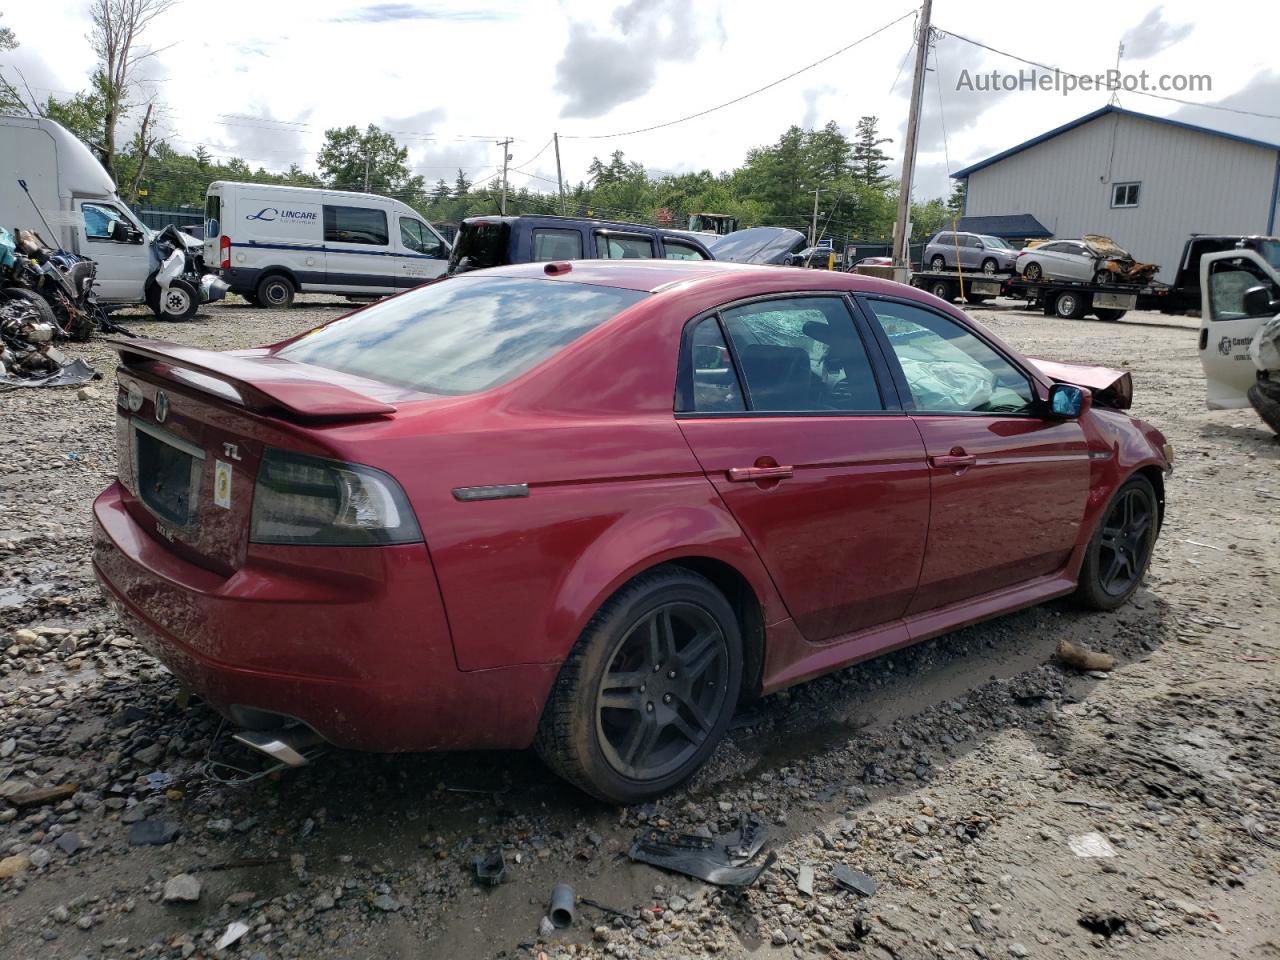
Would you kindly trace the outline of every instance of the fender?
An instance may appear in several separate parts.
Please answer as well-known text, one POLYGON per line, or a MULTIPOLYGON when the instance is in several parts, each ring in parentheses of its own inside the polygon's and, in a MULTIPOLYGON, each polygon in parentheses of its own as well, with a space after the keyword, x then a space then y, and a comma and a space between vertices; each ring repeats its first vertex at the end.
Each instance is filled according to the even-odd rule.
POLYGON ((760 605, 765 625, 789 616, 757 553, 707 480, 703 496, 655 510, 627 515, 596 538, 568 569, 549 611, 546 636, 565 639, 556 661, 565 659, 593 614, 618 589, 637 574, 665 562, 685 558, 708 558, 729 565, 747 581, 760 605))

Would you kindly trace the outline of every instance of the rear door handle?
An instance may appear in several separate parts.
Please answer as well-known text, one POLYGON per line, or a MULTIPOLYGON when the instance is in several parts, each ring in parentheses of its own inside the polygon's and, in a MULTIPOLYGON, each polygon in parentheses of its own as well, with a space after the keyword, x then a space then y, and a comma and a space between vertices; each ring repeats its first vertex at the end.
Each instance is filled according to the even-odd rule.
POLYGON ((953 453, 949 455, 930 456, 929 461, 932 466, 942 469, 962 469, 974 466, 977 461, 977 457, 973 455, 953 453))
POLYGON ((792 466, 753 466, 729 468, 727 472, 728 480, 732 482, 756 482, 764 480, 776 480, 794 477, 794 470, 792 466))

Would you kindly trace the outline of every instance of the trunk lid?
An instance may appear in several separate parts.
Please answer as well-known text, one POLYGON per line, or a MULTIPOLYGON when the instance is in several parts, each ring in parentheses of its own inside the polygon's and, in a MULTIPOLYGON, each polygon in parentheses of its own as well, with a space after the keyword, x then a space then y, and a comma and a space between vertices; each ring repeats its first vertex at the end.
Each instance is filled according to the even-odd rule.
POLYGON ((264 351, 219 353, 151 340, 111 341, 119 354, 116 433, 119 481, 130 492, 126 507, 136 522, 186 560, 227 577, 243 565, 247 552, 255 481, 264 451, 271 446, 324 456, 327 452, 308 434, 307 426, 387 416, 397 410, 393 401, 420 395, 270 356, 264 351))

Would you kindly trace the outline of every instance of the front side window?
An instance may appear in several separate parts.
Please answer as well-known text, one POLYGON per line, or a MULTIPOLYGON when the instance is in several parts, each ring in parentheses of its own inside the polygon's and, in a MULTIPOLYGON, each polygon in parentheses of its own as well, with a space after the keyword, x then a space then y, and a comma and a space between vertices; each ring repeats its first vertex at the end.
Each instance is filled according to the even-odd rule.
POLYGON ((1026 377, 1004 357, 957 322, 922 308, 897 302, 867 300, 868 305, 885 333, 901 368, 918 413, 1029 413, 1033 410, 1035 395, 1026 377))
POLYGON ((323 206, 325 241, 347 243, 386 246, 389 242, 388 226, 385 211, 378 209, 332 205, 326 204, 323 206))
POLYGON ((582 235, 578 230, 558 229, 535 229, 532 234, 533 246, 533 261, 577 260, 582 258, 582 235))
POLYGON ((848 412, 884 409, 868 356, 844 301, 833 296, 764 301, 723 310, 722 319, 736 357, 750 409, 757 412, 848 412))
POLYGON ((387 299, 308 333, 277 351, 277 356, 431 394, 460 395, 486 390, 515 378, 648 295, 632 290, 551 280, 461 274, 443 283, 429 284, 403 296, 387 299))
MULTIPOLYGON (((1244 294, 1250 289, 1260 285, 1268 288, 1272 300, 1280 299, 1280 292, 1275 283, 1259 265, 1246 258, 1219 260, 1209 265, 1209 288, 1210 314, 1212 320, 1239 320, 1251 315, 1244 305, 1244 294)), ((1271 315, 1269 310, 1265 316, 1271 315)))
POLYGON ((1111 207, 1116 208, 1136 207, 1139 205, 1140 183, 1136 182, 1118 183, 1112 185, 1112 198, 1111 207))
POLYGON ((132 226, 115 207, 106 204, 84 203, 81 208, 84 216, 86 237, 90 240, 112 240, 112 224, 117 221, 124 222, 132 231, 132 226))
POLYGON ((665 259, 694 260, 703 260, 707 259, 706 255, 692 245, 678 241, 667 239, 664 242, 665 259))
POLYGON ((598 257, 605 259, 619 259, 650 258, 654 256, 652 239, 647 237, 605 234, 597 234, 597 241, 598 257))
POLYGON ((400 218, 401 241, 405 248, 412 252, 429 256, 439 255, 440 250, 440 241, 432 231, 419 221, 408 218, 400 218))

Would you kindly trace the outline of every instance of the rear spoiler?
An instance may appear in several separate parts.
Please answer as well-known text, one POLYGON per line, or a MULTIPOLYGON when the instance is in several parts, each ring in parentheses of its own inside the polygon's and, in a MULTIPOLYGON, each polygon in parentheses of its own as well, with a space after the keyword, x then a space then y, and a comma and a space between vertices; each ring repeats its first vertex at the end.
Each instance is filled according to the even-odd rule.
POLYGON ((1052 380, 1088 388, 1093 394, 1095 403, 1117 409, 1127 409, 1131 406, 1133 389, 1131 374, 1127 371, 1103 367, 1057 362, 1029 356, 1029 361, 1040 371, 1052 380))
MULTIPOLYGON (((156 361, 179 375, 182 383, 200 388, 200 383, 180 376, 182 371, 213 379, 232 388, 243 406, 261 412, 280 412, 300 418, 351 419, 386 415, 396 412, 396 407, 319 377, 305 366, 273 356, 247 357, 196 348, 156 339, 111 340, 106 341, 120 356, 122 364, 128 367, 142 361, 156 361)), ((227 398, 227 393, 206 387, 206 391, 227 398)))

